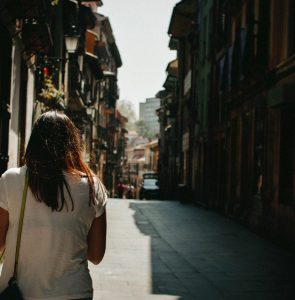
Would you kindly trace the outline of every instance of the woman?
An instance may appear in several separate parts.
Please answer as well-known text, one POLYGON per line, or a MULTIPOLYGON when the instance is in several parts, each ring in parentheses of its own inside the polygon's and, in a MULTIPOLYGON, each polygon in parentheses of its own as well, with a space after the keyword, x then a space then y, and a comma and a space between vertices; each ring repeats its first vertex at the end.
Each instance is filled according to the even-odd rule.
POLYGON ((99 180, 82 160, 80 138, 78 130, 66 115, 51 111, 41 115, 34 126, 25 154, 25 165, 20 168, 11 169, 5 172, 0 180, 0 254, 5 247, 5 258, 2 273, 0 279, 0 292, 5 289, 13 273, 15 250, 20 208, 26 173, 29 179, 29 187, 25 209, 18 268, 18 285, 26 300, 51 299, 61 300, 66 299, 92 299, 93 294, 92 283, 88 268, 87 259, 95 264, 99 264, 104 255, 106 243, 106 191, 99 180))

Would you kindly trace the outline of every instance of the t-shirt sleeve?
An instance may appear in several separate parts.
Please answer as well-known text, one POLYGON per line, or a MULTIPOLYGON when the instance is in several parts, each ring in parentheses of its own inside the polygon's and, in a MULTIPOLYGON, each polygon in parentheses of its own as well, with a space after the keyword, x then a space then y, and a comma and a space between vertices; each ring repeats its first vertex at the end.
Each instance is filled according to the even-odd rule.
POLYGON ((0 207, 6 210, 7 212, 8 210, 8 204, 7 193, 5 184, 4 179, 2 176, 0 179, 0 207))
POLYGON ((95 185, 96 190, 95 193, 95 202, 94 206, 95 210, 95 217, 97 218, 101 216, 105 211, 106 204, 107 202, 107 198, 108 198, 106 189, 100 180, 97 178, 95 185))

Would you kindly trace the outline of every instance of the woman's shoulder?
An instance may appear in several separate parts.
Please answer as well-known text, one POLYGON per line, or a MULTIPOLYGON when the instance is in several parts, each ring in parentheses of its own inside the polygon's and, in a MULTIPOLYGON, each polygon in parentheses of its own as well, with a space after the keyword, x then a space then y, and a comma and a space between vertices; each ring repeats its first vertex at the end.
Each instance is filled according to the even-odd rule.
MULTIPOLYGON (((87 174, 83 173, 82 172, 78 174, 74 174, 66 172, 64 172, 65 177, 69 180, 74 183, 74 182, 77 183, 88 186, 89 184, 88 178, 87 174)), ((100 180, 95 174, 92 174, 93 183, 95 188, 96 188, 99 186, 100 180)))
MULTIPOLYGON (((95 190, 97 190, 101 188, 102 183, 98 176, 94 174, 92 174, 92 177, 95 190)), ((82 182, 83 182, 88 185, 88 178, 86 174, 84 175, 83 175, 80 177, 82 182)))
MULTIPOLYGON (((94 174, 92 174, 92 176, 94 188, 96 192, 99 191, 105 191, 105 188, 102 182, 98 176, 94 174)), ((84 174, 80 176, 81 180, 83 183, 88 185, 88 178, 86 174, 84 174)))
POLYGON ((4 178, 16 178, 16 177, 24 175, 26 171, 26 166, 21 166, 23 167, 14 168, 10 168, 3 173, 1 177, 4 178))

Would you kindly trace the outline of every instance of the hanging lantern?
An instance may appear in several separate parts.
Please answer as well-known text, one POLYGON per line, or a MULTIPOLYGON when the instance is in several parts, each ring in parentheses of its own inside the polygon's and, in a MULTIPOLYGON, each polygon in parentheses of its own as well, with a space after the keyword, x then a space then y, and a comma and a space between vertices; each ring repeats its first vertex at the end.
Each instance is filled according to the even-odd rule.
POLYGON ((49 74, 48 69, 49 68, 45 67, 43 69, 43 74, 46 78, 49 74))

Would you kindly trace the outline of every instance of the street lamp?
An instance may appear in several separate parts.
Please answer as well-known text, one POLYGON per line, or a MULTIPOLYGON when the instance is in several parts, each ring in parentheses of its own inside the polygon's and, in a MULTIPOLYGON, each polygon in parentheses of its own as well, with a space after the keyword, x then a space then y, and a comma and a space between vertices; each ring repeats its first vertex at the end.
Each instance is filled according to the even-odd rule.
POLYGON ((95 117, 95 114, 96 110, 94 106, 86 106, 86 113, 91 119, 93 121, 95 117))
POLYGON ((72 35, 74 36, 65 36, 65 40, 66 48, 68 53, 75 53, 77 49, 79 38, 81 36, 77 35, 72 35))
POLYGON ((69 64, 71 63, 70 60, 70 54, 74 54, 76 52, 78 45, 79 38, 80 36, 76 34, 72 34, 74 35, 66 35, 64 36, 65 40, 66 52, 66 56, 65 75, 65 103, 67 107, 68 105, 68 101, 69 93, 68 95, 69 87, 69 64))
POLYGON ((92 107, 88 106, 86 108, 86 112, 88 116, 92 116, 92 107))

